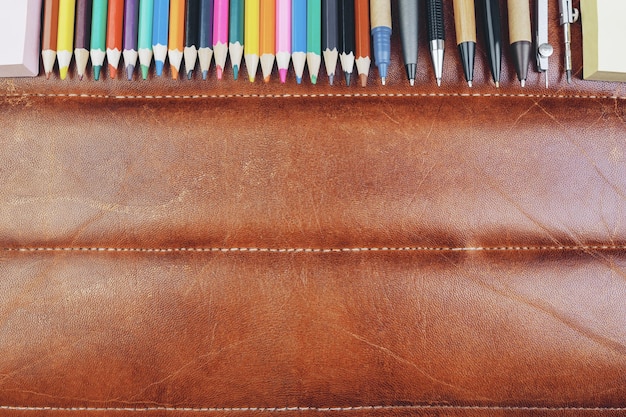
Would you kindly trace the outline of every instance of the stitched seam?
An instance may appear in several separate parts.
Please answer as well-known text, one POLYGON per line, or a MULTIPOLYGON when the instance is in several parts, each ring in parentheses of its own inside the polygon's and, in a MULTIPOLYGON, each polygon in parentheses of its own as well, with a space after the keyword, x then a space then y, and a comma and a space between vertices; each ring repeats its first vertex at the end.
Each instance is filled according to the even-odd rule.
POLYGON ((482 247, 364 247, 342 248, 273 248, 251 247, 190 247, 168 248, 140 248, 108 247, 38 247, 0 248, 4 252, 128 252, 161 253, 200 252, 220 252, 224 253, 235 252, 251 253, 255 252, 276 253, 334 253, 357 252, 474 252, 537 251, 588 251, 611 250, 626 250, 626 245, 573 245, 571 246, 504 246, 482 247))
POLYGON ((262 99, 273 98, 327 98, 331 97, 350 98, 393 97, 476 97, 485 98, 490 97, 513 98, 523 98, 586 99, 613 99, 625 100, 626 96, 593 95, 567 94, 556 95, 544 94, 528 94, 520 93, 516 94, 498 93, 332 93, 310 94, 287 93, 283 94, 213 94, 165 95, 118 95, 96 94, 74 93, 17 93, 13 94, 5 94, 0 96, 6 98, 26 98, 30 97, 49 98, 84 98, 107 99, 218 99, 245 98, 258 98, 262 99))
POLYGON ((216 412, 267 412, 271 413, 290 412, 303 412, 307 411, 324 412, 366 411, 387 410, 468 410, 487 411, 491 410, 530 411, 626 411, 626 407, 573 407, 505 406, 455 405, 422 405, 390 406, 380 405, 375 406, 333 407, 219 407, 95 407, 56 407, 0 406, 0 410, 15 411, 72 411, 103 412, 108 411, 131 412, 150 412, 154 411, 207 413, 216 412))

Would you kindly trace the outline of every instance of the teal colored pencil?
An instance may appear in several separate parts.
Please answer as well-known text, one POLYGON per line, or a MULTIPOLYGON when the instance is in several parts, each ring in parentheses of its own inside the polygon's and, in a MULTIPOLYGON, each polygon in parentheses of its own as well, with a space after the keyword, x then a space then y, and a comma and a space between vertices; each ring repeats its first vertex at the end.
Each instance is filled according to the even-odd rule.
POLYGON ((90 56, 92 64, 94 77, 95 81, 99 80, 100 74, 106 55, 106 34, 108 5, 108 0, 94 0, 92 7, 92 20, 90 46, 90 56))
POLYGON ((154 0, 140 0, 140 4, 138 30, 138 48, 139 60, 141 68, 142 78, 147 79, 149 70, 151 63, 153 54, 152 49, 153 14, 154 4, 154 0))
POLYGON ((321 62, 321 0, 307 0, 307 66, 309 71, 312 84, 316 84, 321 62))
POLYGON ((239 69, 243 55, 244 45, 244 0, 230 0, 229 21, 229 50, 230 58, 233 70, 233 74, 235 81, 238 77, 239 69))

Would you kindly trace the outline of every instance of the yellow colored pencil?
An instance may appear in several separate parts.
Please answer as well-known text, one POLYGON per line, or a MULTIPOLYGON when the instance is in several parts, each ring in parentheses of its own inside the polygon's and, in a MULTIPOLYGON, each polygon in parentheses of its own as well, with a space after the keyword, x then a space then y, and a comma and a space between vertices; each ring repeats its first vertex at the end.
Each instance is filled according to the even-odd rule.
POLYGON ((244 50, 245 56, 244 56, 250 82, 254 82, 258 66, 260 54, 260 44, 259 40, 260 30, 260 0, 245 0, 244 25, 244 50))
POLYGON ((59 65, 60 77, 63 81, 67 77, 69 66, 72 58, 73 50, 74 28, 75 10, 76 0, 60 0, 59 9, 57 43, 57 57, 59 65))

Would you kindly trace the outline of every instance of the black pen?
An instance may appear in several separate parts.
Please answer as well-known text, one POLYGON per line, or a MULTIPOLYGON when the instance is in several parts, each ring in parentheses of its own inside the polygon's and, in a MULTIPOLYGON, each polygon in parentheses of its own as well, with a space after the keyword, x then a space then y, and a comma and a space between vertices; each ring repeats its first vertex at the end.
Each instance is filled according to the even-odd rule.
POLYGON ((481 10, 483 18, 483 23, 485 34, 485 39, 487 46, 487 54, 492 75, 496 88, 498 88, 500 84, 502 46, 501 23, 500 9, 499 0, 479 0, 481 4, 481 10))
POLYGON ((428 26, 428 33, 431 56, 434 71, 438 86, 441 85, 443 66, 445 43, 445 34, 443 10, 443 5, 442 0, 427 0, 428 26))
POLYGON ((407 76, 412 87, 415 83, 418 53, 418 18, 419 14, 418 7, 418 1, 414 0, 398 0, 400 33, 402 48, 402 54, 407 76))

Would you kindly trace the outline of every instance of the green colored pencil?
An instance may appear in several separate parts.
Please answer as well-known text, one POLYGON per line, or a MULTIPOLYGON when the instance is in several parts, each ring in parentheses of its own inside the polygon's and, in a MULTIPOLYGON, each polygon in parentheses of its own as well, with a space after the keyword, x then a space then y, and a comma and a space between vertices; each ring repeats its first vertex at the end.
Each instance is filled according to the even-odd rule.
POLYGON ((153 52, 152 51, 153 14, 154 4, 154 0, 140 0, 138 31, 138 52, 142 76, 143 80, 147 79, 149 70, 151 64, 153 52))
POLYGON ((307 66, 309 71, 312 84, 316 84, 321 62, 321 0, 307 0, 307 66))
POLYGON ((92 63, 93 71, 95 80, 99 80, 101 69, 103 65, 106 54, 106 33, 108 6, 108 0, 94 0, 92 7, 92 21, 90 45, 90 56, 92 63))

